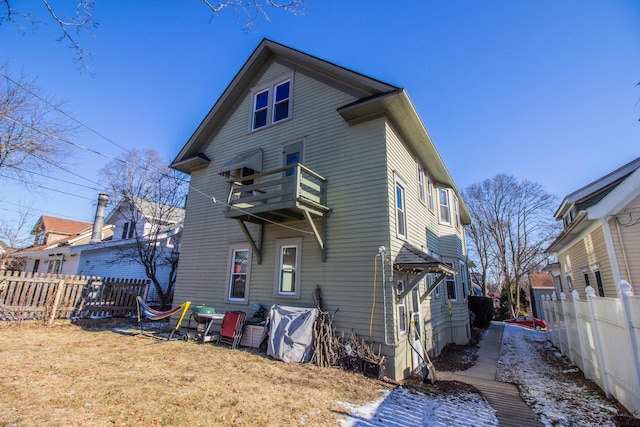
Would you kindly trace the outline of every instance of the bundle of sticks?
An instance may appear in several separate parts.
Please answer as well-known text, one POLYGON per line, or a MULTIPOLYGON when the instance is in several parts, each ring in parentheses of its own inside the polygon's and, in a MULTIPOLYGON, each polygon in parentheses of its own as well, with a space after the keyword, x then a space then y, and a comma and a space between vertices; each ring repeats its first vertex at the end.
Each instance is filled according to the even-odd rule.
POLYGON ((321 367, 340 366, 344 369, 351 371, 367 373, 373 369, 377 372, 368 374, 380 377, 383 370, 385 358, 380 354, 382 349, 378 345, 378 352, 375 351, 373 345, 368 343, 353 331, 347 336, 343 333, 338 335, 333 326, 333 315, 323 309, 321 291, 318 285, 314 293, 314 297, 319 313, 314 328, 314 349, 312 362, 321 367))

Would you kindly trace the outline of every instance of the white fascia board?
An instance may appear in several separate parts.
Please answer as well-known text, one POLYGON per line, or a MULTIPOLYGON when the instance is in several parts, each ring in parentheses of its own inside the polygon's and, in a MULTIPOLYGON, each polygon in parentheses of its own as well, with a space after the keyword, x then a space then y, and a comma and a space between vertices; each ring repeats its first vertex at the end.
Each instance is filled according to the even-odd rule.
POLYGON ((638 168, 605 197, 596 204, 586 209, 587 213, 589 219, 602 219, 616 214, 640 194, 640 168, 638 168))

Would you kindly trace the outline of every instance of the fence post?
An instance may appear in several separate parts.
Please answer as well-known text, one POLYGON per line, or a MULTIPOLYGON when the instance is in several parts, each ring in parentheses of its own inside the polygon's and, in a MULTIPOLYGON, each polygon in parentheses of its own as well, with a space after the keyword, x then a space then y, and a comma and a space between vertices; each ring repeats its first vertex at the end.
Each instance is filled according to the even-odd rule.
POLYGON ((603 381, 607 398, 611 398, 611 388, 609 378, 606 367, 606 363, 604 355, 603 343, 599 329, 598 320, 596 319, 595 304, 595 291, 593 287, 589 286, 585 289, 589 306, 594 334, 594 342, 597 352, 598 363, 603 381))
POLYGON ((634 362, 634 366, 636 381, 636 386, 634 391, 638 393, 640 386, 640 350, 638 347, 638 343, 634 331, 634 326, 632 316, 632 310, 629 297, 633 295, 631 286, 627 281, 623 280, 619 284, 620 294, 620 298, 622 302, 623 309, 625 320, 625 324, 630 340, 634 362))
POLYGON ((557 348, 561 349, 561 345, 559 343, 558 323, 557 318, 556 309, 557 311, 556 303, 557 305, 557 297, 555 291, 551 294, 551 304, 552 318, 553 318, 552 322, 553 326, 552 331, 552 342, 557 348))
POLYGON ((64 288, 65 284, 64 280, 60 280, 58 283, 58 288, 57 286, 52 307, 47 324, 47 326, 51 326, 52 325, 56 315, 57 309, 61 296, 62 292, 64 288))
POLYGON ((569 358, 571 362, 575 364, 575 357, 573 353, 569 321, 567 319, 566 298, 566 294, 563 292, 560 293, 560 299, 562 307, 564 322, 564 327, 567 343, 569 354, 569 358))
POLYGON ((574 289, 572 292, 573 301, 574 305, 574 309, 576 317, 576 325, 578 333, 582 363, 582 368, 585 378, 591 379, 589 373, 587 372, 586 353, 586 345, 585 341, 586 339, 584 335, 583 321, 580 317, 579 312, 581 312, 579 304, 579 300, 580 300, 578 291, 574 289))

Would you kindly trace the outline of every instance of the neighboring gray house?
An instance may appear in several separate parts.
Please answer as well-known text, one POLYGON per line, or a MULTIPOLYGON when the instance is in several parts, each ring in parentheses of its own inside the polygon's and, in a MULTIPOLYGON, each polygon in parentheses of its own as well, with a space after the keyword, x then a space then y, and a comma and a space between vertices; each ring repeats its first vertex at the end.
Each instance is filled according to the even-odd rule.
POLYGON ((469 286, 464 226, 471 224, 470 216, 453 181, 405 90, 264 39, 246 62, 175 159, 171 167, 191 175, 175 300, 212 305, 219 311, 240 310, 252 314, 252 304, 315 307, 313 292, 320 285, 325 309, 334 315, 334 326, 346 332, 354 331, 387 357, 387 376, 398 379, 407 376, 420 363, 421 346, 410 325, 415 324, 428 351, 437 355, 447 343, 465 344, 471 336, 467 303, 469 286))

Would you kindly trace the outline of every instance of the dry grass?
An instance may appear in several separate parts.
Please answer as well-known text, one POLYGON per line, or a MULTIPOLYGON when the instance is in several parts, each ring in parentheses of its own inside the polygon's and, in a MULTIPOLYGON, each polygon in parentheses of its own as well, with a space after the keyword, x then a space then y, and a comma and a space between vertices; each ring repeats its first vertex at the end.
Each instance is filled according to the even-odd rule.
POLYGON ((0 374, 0 425, 65 425, 84 426, 165 425, 176 426, 247 425, 254 426, 337 425, 343 408, 339 402, 359 404, 376 399, 387 384, 331 368, 320 368, 307 364, 285 364, 248 351, 182 341, 159 341, 152 338, 66 324, 47 329, 39 326, 4 327, 0 329, 0 359, 2 363, 0 374))

